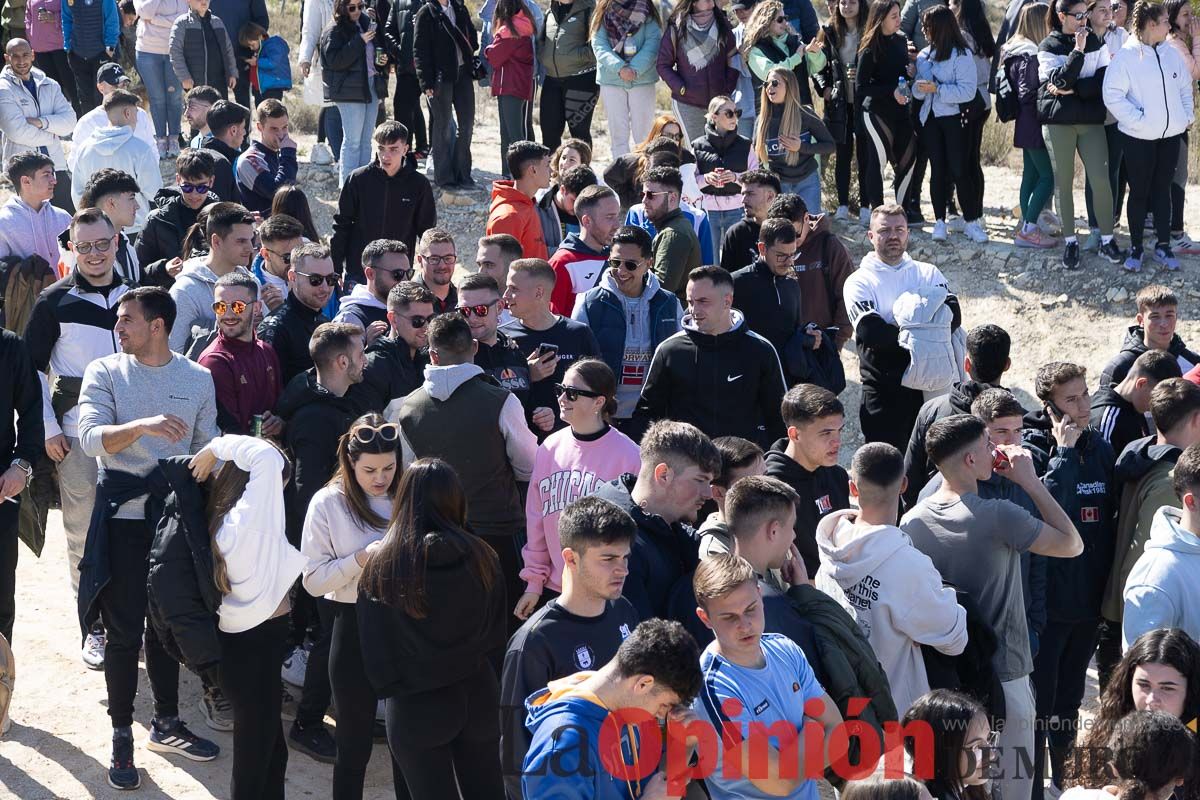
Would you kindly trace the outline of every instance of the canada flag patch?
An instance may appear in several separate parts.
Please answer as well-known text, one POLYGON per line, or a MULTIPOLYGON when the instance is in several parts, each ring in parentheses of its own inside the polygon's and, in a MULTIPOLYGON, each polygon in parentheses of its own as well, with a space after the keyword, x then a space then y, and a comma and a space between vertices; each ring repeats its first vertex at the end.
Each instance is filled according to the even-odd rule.
POLYGON ((829 513, 832 509, 832 504, 829 494, 816 499, 815 504, 819 513, 824 514, 829 513))
POLYGON ((1081 507, 1080 516, 1081 522, 1086 523, 1097 523, 1100 519, 1100 512, 1098 507, 1092 506, 1090 507, 1081 507))

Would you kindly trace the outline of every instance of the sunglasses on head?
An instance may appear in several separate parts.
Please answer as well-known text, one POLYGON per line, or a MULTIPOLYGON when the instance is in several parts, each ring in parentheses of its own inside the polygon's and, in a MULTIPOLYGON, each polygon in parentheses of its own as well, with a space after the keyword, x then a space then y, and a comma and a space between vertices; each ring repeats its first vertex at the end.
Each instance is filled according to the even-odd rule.
POLYGON ((82 255, 88 254, 94 249, 100 253, 108 252, 112 245, 112 239, 102 239, 91 242, 72 242, 73 248, 76 253, 82 255))
POLYGON ((623 269, 629 272, 635 272, 640 268, 641 264, 640 260, 630 259, 613 258, 608 259, 609 266, 614 269, 623 269))
POLYGON ((486 304, 466 305, 457 307, 457 311, 464 317, 469 318, 473 316, 480 318, 485 318, 489 315, 491 306, 498 304, 498 299, 486 304))
POLYGON ((212 303, 212 308, 215 314, 220 315, 224 315, 228 309, 232 309, 233 313, 239 315, 245 311, 248 306, 247 302, 239 301, 234 301, 227 303, 224 301, 216 301, 212 303))
POLYGON ((386 444, 395 444, 399 438, 399 426, 395 423, 386 423, 377 427, 366 425, 358 426, 350 431, 350 435, 359 443, 363 445, 370 445, 378 440, 386 444))
POLYGON ((565 394, 569 401, 573 402, 577 401, 580 397, 596 398, 603 397, 602 393, 595 392, 590 390, 566 386, 562 384, 555 384, 555 392, 557 397, 561 397, 565 394))
POLYGON ((211 187, 211 184, 201 183, 191 183, 185 182, 178 185, 182 194, 190 194, 194 193, 207 194, 211 187))
POLYGON ((433 317, 433 315, 428 316, 420 315, 409 315, 411 316, 396 315, 401 319, 406 320, 412 328, 417 329, 423 328, 433 317))
POLYGON ((340 280, 339 276, 335 273, 331 273, 326 275, 321 275, 302 272, 297 270, 294 274, 307 278, 310 286, 315 288, 320 286, 322 283, 326 283, 329 287, 335 287, 339 284, 340 280))

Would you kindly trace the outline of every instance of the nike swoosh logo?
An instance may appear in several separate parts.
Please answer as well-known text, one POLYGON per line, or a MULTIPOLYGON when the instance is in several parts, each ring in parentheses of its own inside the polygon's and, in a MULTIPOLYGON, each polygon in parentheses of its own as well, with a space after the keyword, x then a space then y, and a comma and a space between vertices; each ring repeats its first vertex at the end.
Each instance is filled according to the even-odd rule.
POLYGON ((742 373, 734 376, 728 376, 727 378, 727 382, 732 382, 742 377, 742 373))

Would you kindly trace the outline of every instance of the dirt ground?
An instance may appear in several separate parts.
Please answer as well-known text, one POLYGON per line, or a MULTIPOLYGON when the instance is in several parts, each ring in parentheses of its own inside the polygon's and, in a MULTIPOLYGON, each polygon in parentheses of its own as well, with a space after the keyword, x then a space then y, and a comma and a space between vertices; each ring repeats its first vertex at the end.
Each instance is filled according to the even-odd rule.
MULTIPOLYGON (((1032 409, 1032 375, 1038 365, 1060 358, 1085 364, 1094 383, 1103 365, 1117 350, 1135 311, 1131 300, 1139 287, 1155 281, 1167 282, 1181 295, 1181 336, 1194 344, 1200 340, 1196 279, 1200 258, 1185 258, 1183 270, 1173 277, 1152 270, 1134 277, 1094 258, 1086 258, 1082 270, 1067 274, 1057 264, 1058 252, 1032 254, 1011 249, 1012 209, 1021 175, 999 168, 987 168, 988 226, 994 242, 980 247, 960 237, 940 246, 930 241, 926 233, 914 234, 910 249, 914 257, 939 264, 962 301, 964 325, 994 322, 1013 335, 1012 368, 1005 380, 1032 409)), ((0 743, 0 796, 32 800, 51 798, 111 798, 121 794, 106 785, 110 738, 102 673, 89 671, 80 663, 76 617, 70 595, 60 515, 51 514, 46 548, 40 560, 23 547, 17 578, 17 616, 14 647, 18 670, 10 733, 0 743)), ((190 800, 228 797, 231 735, 209 731, 199 715, 199 682, 185 671, 180 690, 182 715, 196 731, 211 736, 224 748, 220 759, 205 765, 154 754, 144 748, 150 714, 149 690, 143 675, 137 704, 136 757, 144 781, 139 797, 190 800)), ((472 264, 477 236, 482 235, 487 209, 487 197, 482 193, 439 198, 439 222, 454 231, 461 260, 472 264)), ((477 177, 483 184, 495 177, 499 160, 498 134, 490 99, 481 94, 474 148, 477 177)), ((289 797, 327 797, 333 768, 293 751, 288 766, 289 797)), ((336 181, 329 170, 302 163, 301 183, 313 200, 318 229, 328 233, 337 196, 336 181)), ((844 356, 850 385, 843 397, 849 411, 842 461, 847 461, 860 440, 856 415, 859 391, 857 366, 851 347, 844 356)), ((368 772, 366 798, 391 797, 386 747, 377 746, 368 772)), ((856 224, 838 228, 856 261, 866 249, 866 235, 856 224)), ((1187 216, 1192 232, 1200 235, 1200 217, 1194 200, 1187 216)), ((1095 674, 1089 676, 1087 707, 1094 707, 1095 674)), ((314 137, 301 136, 301 158, 303 162, 314 137)), ((608 159, 601 145, 596 161, 602 164, 608 159)), ((598 120, 595 131, 599 145, 603 133, 598 120)), ((1081 190, 1075 204, 1083 209, 1081 190)))

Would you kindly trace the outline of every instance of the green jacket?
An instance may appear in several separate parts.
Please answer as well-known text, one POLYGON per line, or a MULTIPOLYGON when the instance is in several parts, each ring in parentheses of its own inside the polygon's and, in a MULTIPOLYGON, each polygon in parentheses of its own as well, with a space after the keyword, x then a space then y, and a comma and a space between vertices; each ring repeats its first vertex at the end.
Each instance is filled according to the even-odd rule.
POLYGON ((1176 461, 1182 452, 1179 448, 1166 444, 1156 444, 1156 436, 1152 435, 1128 445, 1118 459, 1114 474, 1116 480, 1123 483, 1118 516, 1113 567, 1107 586, 1101 611, 1103 618, 1119 623, 1122 616, 1124 588, 1129 574, 1142 553, 1149 538, 1154 517, 1159 508, 1166 506, 1179 507, 1179 500, 1173 489, 1171 474, 1176 461))
POLYGON ((546 12, 542 25, 537 33, 536 52, 549 77, 564 78, 595 71, 597 66, 588 31, 596 0, 575 0, 560 22, 554 11, 560 4, 552 0, 546 12))
POLYGON ((702 265, 700 243, 689 219, 679 208, 662 221, 655 224, 658 232, 653 241, 653 270, 665 290, 674 293, 686 309, 686 287, 688 274, 694 269, 702 265))
POLYGON ((27 0, 3 0, 3 11, 0 15, 3 25, 14 37, 25 37, 25 19, 27 0))

